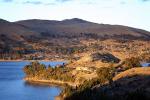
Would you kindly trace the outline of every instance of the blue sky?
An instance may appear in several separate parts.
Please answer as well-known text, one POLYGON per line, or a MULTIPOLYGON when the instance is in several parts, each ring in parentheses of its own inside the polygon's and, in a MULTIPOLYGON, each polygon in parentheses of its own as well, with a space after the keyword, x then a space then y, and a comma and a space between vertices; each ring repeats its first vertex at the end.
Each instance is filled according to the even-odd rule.
POLYGON ((144 29, 150 31, 150 0, 0 0, 0 18, 10 21, 24 20, 27 19, 41 19, 56 20, 60 20, 74 18, 79 18, 98 23, 111 24, 116 24, 129 26, 144 29))

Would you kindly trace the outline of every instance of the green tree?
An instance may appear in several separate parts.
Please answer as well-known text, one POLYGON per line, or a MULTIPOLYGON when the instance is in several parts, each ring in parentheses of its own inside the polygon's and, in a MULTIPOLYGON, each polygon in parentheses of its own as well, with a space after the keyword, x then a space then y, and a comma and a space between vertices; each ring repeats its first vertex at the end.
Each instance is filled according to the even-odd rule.
POLYGON ((113 68, 109 67, 102 67, 98 69, 97 68, 97 72, 96 70, 98 77, 99 81, 102 83, 108 82, 111 83, 112 81, 112 77, 113 79, 114 72, 113 68))
POLYGON ((141 66, 139 58, 133 57, 131 58, 129 58, 125 60, 124 65, 126 69, 130 69, 136 67, 141 67, 142 65, 141 66))
POLYGON ((30 63, 30 64, 25 66, 24 68, 24 72, 25 72, 27 76, 34 76, 42 74, 45 69, 46 71, 46 66, 43 64, 38 63, 40 62, 34 62, 30 63))

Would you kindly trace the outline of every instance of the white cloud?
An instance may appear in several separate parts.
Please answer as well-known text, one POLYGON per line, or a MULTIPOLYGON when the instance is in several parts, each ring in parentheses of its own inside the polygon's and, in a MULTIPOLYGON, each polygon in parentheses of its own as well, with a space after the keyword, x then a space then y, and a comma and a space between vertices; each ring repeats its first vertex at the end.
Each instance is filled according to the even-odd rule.
POLYGON ((13 4, 12 2, 8 3, 1 3, 0 6, 0 18, 1 18, 12 21, 18 20, 29 19, 41 19, 56 20, 60 20, 72 18, 76 18, 76 17, 95 22, 99 23, 114 24, 118 24, 130 26, 145 29, 150 30, 150 22, 146 21, 150 18, 149 8, 150 10, 150 2, 147 1, 143 2, 143 0, 72 0, 64 2, 56 0, 30 0, 30 3, 29 0, 13 0, 13 4), (25 3, 26 1, 26 4, 22 4, 25 3))

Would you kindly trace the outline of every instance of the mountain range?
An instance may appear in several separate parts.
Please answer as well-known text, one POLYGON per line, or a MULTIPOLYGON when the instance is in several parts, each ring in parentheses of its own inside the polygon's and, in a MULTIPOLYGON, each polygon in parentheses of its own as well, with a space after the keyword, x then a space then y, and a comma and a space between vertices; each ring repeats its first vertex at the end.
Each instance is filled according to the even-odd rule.
POLYGON ((27 41, 34 41, 35 38, 38 41, 45 39, 43 40, 50 38, 70 38, 83 38, 102 39, 127 39, 133 40, 135 39, 150 40, 150 32, 140 29, 130 27, 126 26, 118 25, 100 24, 91 22, 81 19, 77 18, 72 18, 74 19, 68 19, 60 21, 54 20, 43 20, 37 19, 23 20, 14 22, 10 22, 2 19, 0 19, 0 47, 3 47, 9 45, 13 46, 19 44, 17 43, 22 44, 27 41))

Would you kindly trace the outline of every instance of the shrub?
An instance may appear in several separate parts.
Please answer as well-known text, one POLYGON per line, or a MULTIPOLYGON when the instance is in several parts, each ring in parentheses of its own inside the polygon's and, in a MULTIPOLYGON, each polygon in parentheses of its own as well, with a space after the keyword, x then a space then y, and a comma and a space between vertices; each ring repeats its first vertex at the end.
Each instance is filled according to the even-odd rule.
POLYGON ((78 88, 77 87, 78 91, 82 91, 86 89, 89 89, 96 85, 100 83, 98 79, 94 78, 96 79, 88 80, 84 81, 83 84, 81 84, 78 88))
POLYGON ((124 63, 126 71, 128 69, 130 69, 136 67, 141 67, 142 65, 141 66, 139 58, 131 57, 133 58, 130 58, 126 59, 124 63))
POLYGON ((113 68, 109 67, 102 67, 98 69, 97 69, 96 73, 97 73, 99 81, 102 83, 108 82, 111 83, 112 81, 112 77, 113 79, 114 72, 113 68))
POLYGON ((96 95, 91 88, 96 85, 101 83, 99 81, 99 80, 95 78, 96 79, 88 80, 90 81, 85 81, 85 82, 75 89, 71 88, 72 87, 67 87, 64 89, 63 94, 65 94, 66 98, 63 100, 92 100, 90 99, 94 97, 91 97, 95 95, 96 97, 97 93, 96 95))

